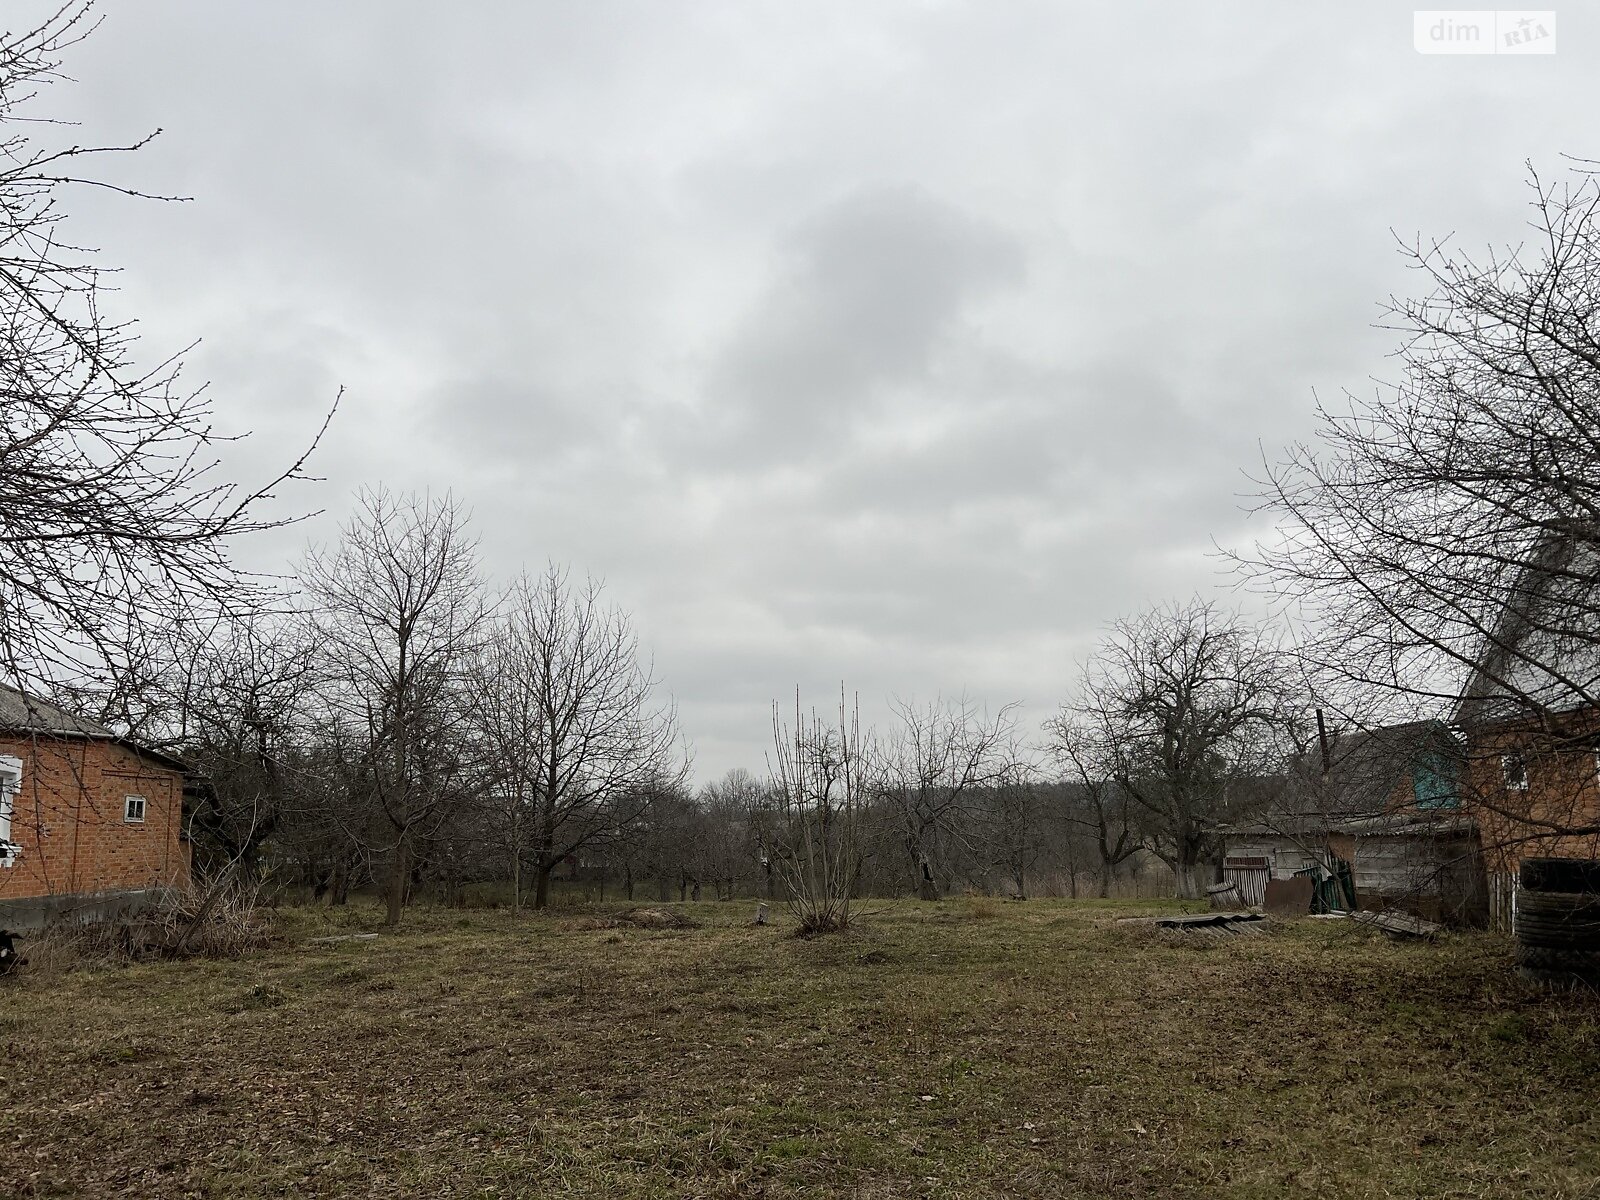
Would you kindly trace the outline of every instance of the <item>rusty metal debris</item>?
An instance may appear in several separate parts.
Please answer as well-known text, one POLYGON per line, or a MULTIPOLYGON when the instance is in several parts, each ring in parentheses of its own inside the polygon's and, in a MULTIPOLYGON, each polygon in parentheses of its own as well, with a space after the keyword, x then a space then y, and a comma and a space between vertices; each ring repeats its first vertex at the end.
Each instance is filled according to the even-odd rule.
POLYGON ((1432 939, 1442 932, 1443 926, 1400 911, 1381 911, 1375 912, 1359 911, 1351 913, 1349 919, 1378 929, 1389 936, 1398 939, 1432 939))

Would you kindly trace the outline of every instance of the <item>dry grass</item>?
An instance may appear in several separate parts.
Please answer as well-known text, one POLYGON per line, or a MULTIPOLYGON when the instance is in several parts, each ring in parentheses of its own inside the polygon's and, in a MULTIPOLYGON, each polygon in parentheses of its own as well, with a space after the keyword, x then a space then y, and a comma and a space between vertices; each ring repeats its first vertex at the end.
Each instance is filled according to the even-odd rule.
POLYGON ((653 907, 634 906, 618 913, 602 912, 588 913, 559 919, 558 928, 581 931, 622 928, 626 926, 642 929, 697 929, 701 924, 674 907, 663 904, 653 907))
POLYGON ((214 893, 199 886, 173 892, 157 910, 129 919, 61 923, 27 940, 23 974, 50 977, 78 970, 104 970, 144 960, 202 958, 233 959, 268 948, 277 938, 273 911, 262 906, 253 888, 221 888, 214 893))
POLYGON ((289 914, 298 942, 236 961, 165 962, 8 981, 0 992, 0 1036, 9 1050, 0 1095, 0 1195, 793 1197, 1190 1196, 1598 1196, 1600 1175, 1600 1004, 1582 997, 1537 994, 1511 977, 1505 944, 1482 936, 1407 947, 1335 922, 1309 922, 1238 942, 1170 946, 1107 919, 1137 905, 1028 901, 979 919, 967 901, 892 906, 843 935, 802 942, 778 927, 749 927, 752 904, 688 906, 700 929, 644 929, 497 913, 418 912, 403 931, 370 941, 306 946, 303 938, 378 926, 377 910, 289 914))
POLYGON ((968 915, 975 919, 993 919, 999 917, 1003 911, 1002 902, 992 897, 979 894, 974 894, 967 897, 966 902, 968 915))

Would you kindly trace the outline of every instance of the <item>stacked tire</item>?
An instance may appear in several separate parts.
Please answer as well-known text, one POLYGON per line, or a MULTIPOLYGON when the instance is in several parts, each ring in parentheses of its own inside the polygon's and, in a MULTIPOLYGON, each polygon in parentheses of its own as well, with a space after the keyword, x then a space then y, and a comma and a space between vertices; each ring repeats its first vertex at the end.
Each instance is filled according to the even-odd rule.
POLYGON ((1551 986, 1600 988, 1600 861, 1556 858, 1526 859, 1521 863, 1513 922, 1518 970, 1525 978, 1551 986))

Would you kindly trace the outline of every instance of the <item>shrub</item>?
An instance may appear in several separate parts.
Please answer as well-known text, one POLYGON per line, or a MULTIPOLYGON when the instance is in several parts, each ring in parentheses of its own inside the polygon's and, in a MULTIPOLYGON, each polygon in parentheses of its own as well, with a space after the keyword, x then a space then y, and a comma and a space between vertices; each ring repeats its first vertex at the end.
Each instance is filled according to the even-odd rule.
POLYGON ((262 904, 259 892, 254 886, 227 883, 208 886, 196 885, 172 892, 156 909, 140 914, 98 920, 58 922, 26 942, 27 971, 36 975, 149 960, 195 958, 232 959, 273 944, 277 937, 273 912, 262 904))

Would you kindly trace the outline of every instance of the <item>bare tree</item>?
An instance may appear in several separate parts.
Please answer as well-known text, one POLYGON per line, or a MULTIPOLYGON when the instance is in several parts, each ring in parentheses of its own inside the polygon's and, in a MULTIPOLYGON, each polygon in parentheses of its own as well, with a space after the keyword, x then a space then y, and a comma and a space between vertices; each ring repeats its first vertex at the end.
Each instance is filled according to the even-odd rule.
POLYGON ((793 723, 782 721, 776 701, 773 706, 774 757, 771 761, 774 816, 771 825, 774 852, 770 861, 803 937, 845 930, 852 921, 851 903, 860 867, 859 826, 868 800, 873 769, 872 737, 860 730, 858 705, 847 706, 842 688, 836 724, 824 721, 814 710, 803 718, 797 692, 793 723))
POLYGON ((975 841, 984 832, 972 809, 980 791, 1017 781, 1022 758, 1013 703, 1004 706, 992 716, 964 697, 951 701, 940 699, 924 705, 896 700, 892 706, 896 722, 885 747, 878 789, 881 800, 896 813, 908 865, 913 873, 920 898, 937 900, 949 885, 959 863, 983 861, 984 856, 975 841))
POLYGON ((275 486, 301 476, 305 455, 260 487, 241 488, 218 477, 217 453, 227 439, 214 429, 208 397, 180 382, 181 354, 141 367, 131 324, 106 319, 101 270, 92 251, 74 245, 64 234, 61 195, 73 187, 101 187, 139 197, 140 191, 107 183, 93 174, 107 156, 137 150, 151 139, 121 146, 42 145, 57 123, 31 115, 39 89, 60 79, 60 57, 93 29, 89 3, 68 3, 30 31, 0 34, 0 403, 0 545, 0 668, 20 685, 46 688, 90 679, 106 689, 138 663, 136 649, 170 623, 220 608, 237 612, 261 597, 263 582, 237 571, 228 553, 235 536, 281 523, 260 513, 275 486))
POLYGON ((988 810, 990 828, 987 839, 994 862, 1003 869, 1017 899, 1026 900, 1029 894, 1029 882, 1046 849, 1044 827, 1047 815, 1045 793, 1032 771, 1019 771, 1016 777, 987 789, 985 798, 988 810))
POLYGON ((1098 858, 1098 896, 1108 897, 1116 867, 1145 848, 1137 820, 1132 792, 1118 783, 1121 749, 1115 737, 1122 727, 1109 712, 1093 707, 1078 711, 1066 706, 1044 726, 1050 739, 1048 748, 1069 779, 1060 792, 1063 819, 1087 832, 1092 838, 1098 858))
POLYGON ((705 817, 705 833, 702 853, 706 873, 723 899, 732 899, 736 887, 743 881, 755 879, 764 894, 770 899, 770 852, 762 836, 763 826, 762 817, 771 805, 770 791, 748 770, 737 768, 727 772, 722 779, 706 785, 700 791, 699 802, 705 817))
POLYGON ((543 740, 547 725, 534 682, 537 672, 530 647, 501 627, 493 629, 473 667, 469 701, 472 706, 474 735, 480 743, 479 758, 486 772, 484 806, 495 838, 505 854, 511 880, 513 909, 520 909, 524 898, 523 867, 533 841, 535 802, 538 784, 533 765, 543 758, 543 740))
POLYGON ((274 838, 298 870, 300 882, 310 888, 312 900, 334 906, 347 905, 352 889, 368 879, 374 862, 369 852, 372 803, 369 764, 364 756, 368 739, 343 723, 336 714, 313 705, 307 720, 307 742, 292 755, 294 787, 286 802, 286 817, 274 838))
POLYGON ((591 843, 590 852, 604 872, 616 868, 626 899, 634 900, 638 886, 653 880, 658 900, 668 902, 674 882, 681 879, 684 857, 692 852, 693 826, 693 798, 681 779, 653 780, 623 796, 614 797, 608 804, 613 812, 625 818, 625 822, 591 843))
POLYGON ((397 924, 406 901, 417 844, 437 828, 466 766, 466 700, 462 688, 469 662, 484 637, 487 615, 473 540, 466 535, 466 516, 452 498, 397 497, 381 487, 359 492, 356 515, 343 527, 337 548, 307 552, 304 578, 315 612, 320 696, 343 741, 363 768, 369 825, 355 834, 369 852, 388 859, 387 920, 397 924))
POLYGON ((499 790, 519 800, 523 833, 535 872, 535 908, 548 904, 550 876, 558 864, 581 849, 613 839, 644 815, 651 789, 682 781, 688 765, 680 754, 675 709, 661 692, 648 663, 643 661, 629 615, 605 602, 602 584, 592 579, 573 587, 565 569, 551 565, 540 577, 519 579, 507 597, 489 661, 498 675, 496 711, 484 714, 491 723, 499 790))
POLYGON ((1470 763, 1460 784, 1484 818, 1485 843, 1540 840, 1555 853, 1562 837, 1581 839, 1563 852, 1591 854, 1600 842, 1600 814, 1592 802, 1593 753, 1600 692, 1600 308, 1600 180, 1580 163, 1566 179, 1550 184, 1529 168, 1532 237, 1520 245, 1475 257, 1446 242, 1417 242, 1402 249, 1422 284, 1420 298, 1390 298, 1385 325, 1401 337, 1398 380, 1363 400, 1351 395, 1339 411, 1319 407, 1320 435, 1266 468, 1260 501, 1279 534, 1236 559, 1245 572, 1278 597, 1306 631, 1299 651, 1326 705, 1357 726, 1454 715, 1468 730, 1470 763))
POLYGON ((257 878, 262 846, 289 816, 298 777, 295 765, 303 733, 300 698, 311 677, 311 643, 296 624, 255 614, 249 620, 221 620, 211 628, 178 630, 179 660, 174 665, 175 692, 167 736, 148 740, 172 749, 193 767, 197 790, 188 826, 198 857, 209 859, 213 869, 232 862, 245 880, 257 878))
POLYGON ((1192 898, 1202 894, 1202 866, 1215 860, 1221 851, 1220 827, 1253 812, 1264 800, 1262 779, 1280 771, 1289 749, 1293 717, 1291 672, 1273 640, 1232 614, 1198 600, 1115 622, 1108 639, 1086 665, 1078 699, 1063 710, 1063 717, 1095 728, 1110 780, 1141 808, 1148 833, 1145 845, 1173 868, 1179 896, 1192 898))

